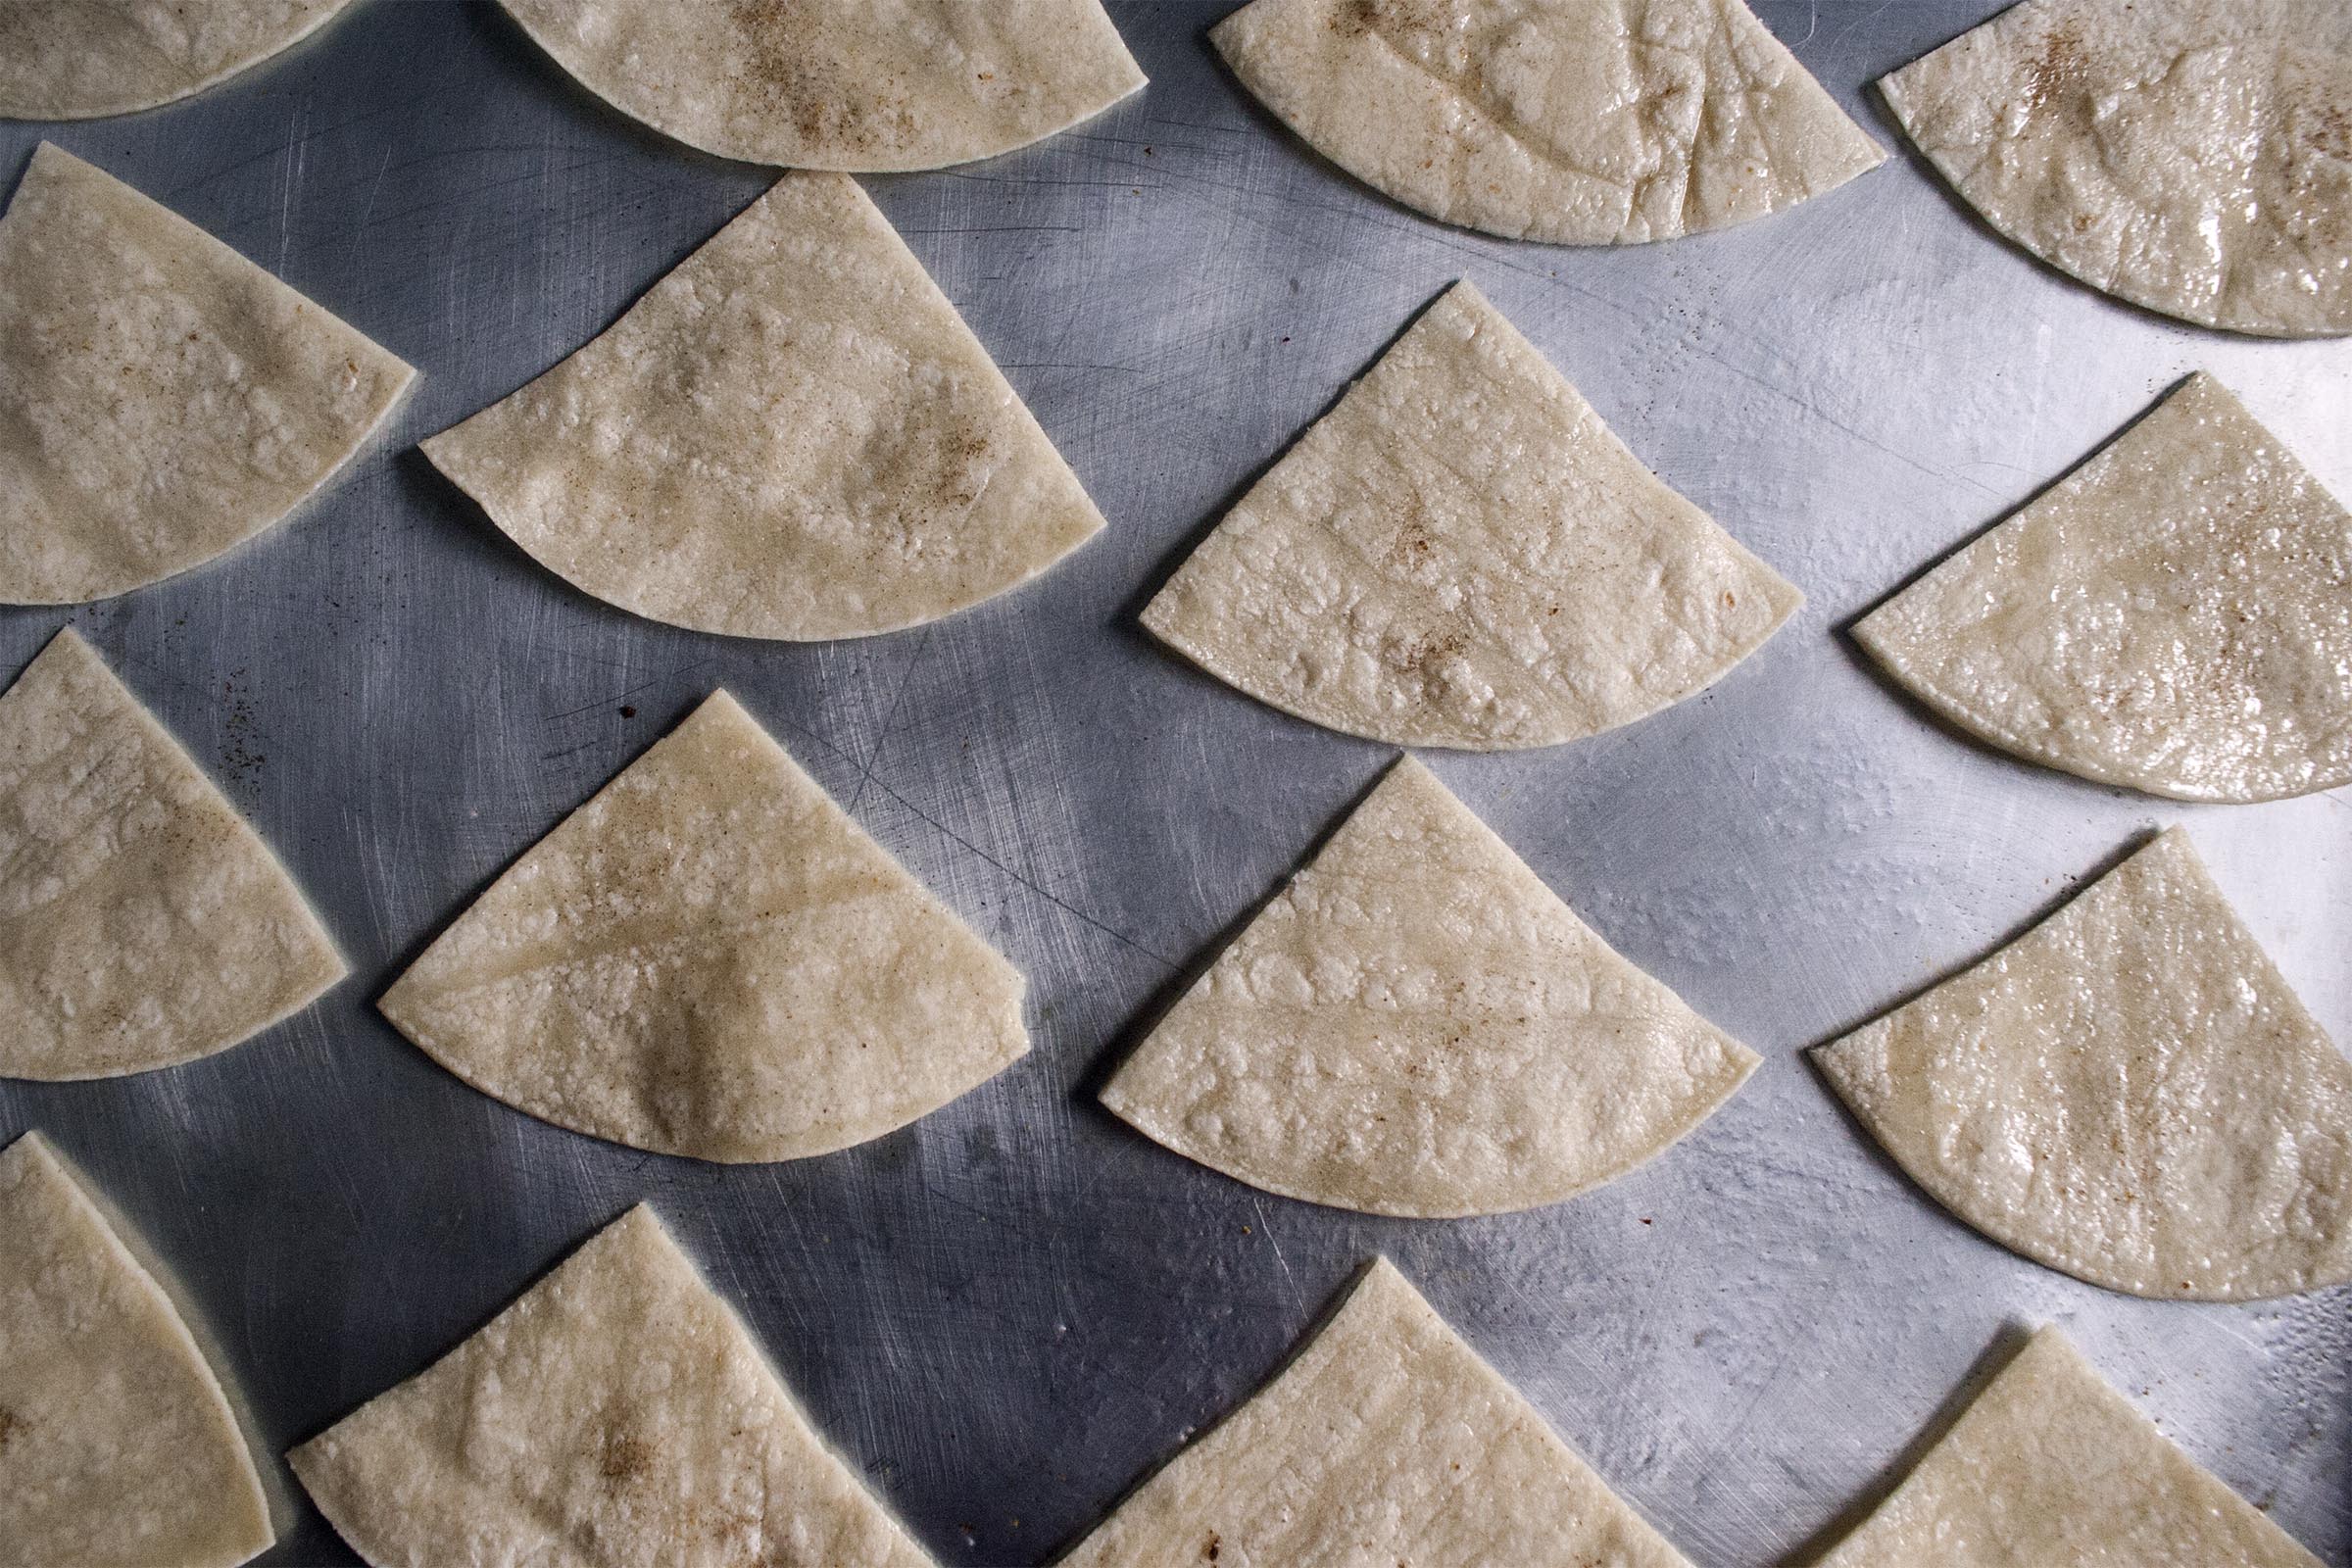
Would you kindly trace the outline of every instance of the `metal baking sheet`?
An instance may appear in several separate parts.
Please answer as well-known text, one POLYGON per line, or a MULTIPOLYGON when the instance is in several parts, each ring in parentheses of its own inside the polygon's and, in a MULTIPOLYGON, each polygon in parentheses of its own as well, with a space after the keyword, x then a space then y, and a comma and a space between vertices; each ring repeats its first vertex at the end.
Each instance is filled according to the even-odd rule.
MULTIPOLYGON (((1425 222, 1324 165, 1244 98, 1201 37, 1231 0, 1113 5, 1152 86, 1102 119, 1014 157, 868 185, 1020 389, 1111 519, 1108 531, 1038 584, 927 629, 831 646, 761 645, 667 629, 586 599, 523 557, 413 448, 577 348, 773 177, 662 141, 580 91, 488 5, 368 0, 295 54, 179 107, 93 123, 0 126, 7 180, 44 133, 166 201, 424 369, 388 444, 285 527, 208 568, 84 611, 0 611, 0 672, 13 672, 64 622, 79 625, 283 853, 354 961, 355 978, 292 1023, 199 1064, 106 1083, 0 1086, 0 1138, 45 1128, 140 1225, 210 1318, 271 1448, 294 1444, 440 1354, 626 1204, 650 1199, 755 1328, 823 1428, 946 1564, 1045 1562, 1149 1467, 1256 1386, 1362 1259, 1386 1250, 1620 1491, 1703 1564, 1787 1561, 1869 1499, 2009 1326, 2055 1320, 2174 1437, 2332 1564, 2352 1564, 2352 1304, 2344 1291, 2256 1308, 2147 1302, 2096 1291, 2008 1254, 1943 1214, 1873 1152, 1797 1054, 1999 944, 2152 824, 2185 821, 2230 896, 2339 1041, 2352 1040, 2352 813, 2339 796, 2238 808, 2175 807, 2018 764, 1936 727, 1868 672, 1838 629, 1890 587, 2054 478, 2193 367, 2219 372, 2339 491, 2352 495, 2352 344, 2275 344, 2193 331, 2102 300, 2000 243, 1909 156, 1864 83, 1993 13, 2000 0, 1777 0, 1763 18, 1896 156, 1882 170, 1793 212, 1715 236, 1611 252, 1510 245, 1425 222), (1267 1197, 1150 1145, 1095 1105, 1092 1089, 1192 964, 1291 870, 1392 754, 1278 715, 1161 654, 1136 628, 1139 605, 1227 504, 1439 290, 1473 276, 1651 465, 1809 593, 1806 612, 1705 697, 1592 742, 1494 759, 1433 754, 1434 768, 1618 947, 1769 1058, 1750 1086, 1687 1143, 1621 1182, 1538 1213, 1459 1223, 1386 1222, 1267 1197), (499 869, 719 684, 734 691, 862 822, 1031 975, 1032 1056, 913 1128, 839 1155, 745 1169, 650 1156, 550 1128, 464 1087, 377 1019, 370 999, 499 869)), ((307 1504, 270 1563, 355 1561, 307 1504)))

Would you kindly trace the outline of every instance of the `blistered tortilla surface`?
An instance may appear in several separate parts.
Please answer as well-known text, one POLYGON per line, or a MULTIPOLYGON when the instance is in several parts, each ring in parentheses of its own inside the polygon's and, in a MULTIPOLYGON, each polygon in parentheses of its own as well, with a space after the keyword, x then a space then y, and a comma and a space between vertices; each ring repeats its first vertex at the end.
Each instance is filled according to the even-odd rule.
POLYGON ((659 1563, 802 1568, 930 1568, 931 1561, 809 1425, 736 1315, 711 1293, 649 1209, 640 1206, 606 1228, 456 1349, 287 1455, 296 1475, 338 1532, 375 1568, 499 1568, 523 1563, 623 1568, 659 1563))
POLYGON ((2181 1450, 2093 1370, 2054 1327, 2044 1327, 1970 1404, 1959 1420, 1857 1530, 1818 1564, 1820 1568, 2114 1568, 2127 1564, 2230 1565, 2234 1568, 2322 1568, 2321 1561, 2181 1450))
POLYGON ((191 223, 102 172, 43 142, 0 220, 0 603, 66 605, 118 595, 206 563, 279 521, 359 449, 406 390, 415 372, 382 348, 191 223))
POLYGON ((230 1047, 308 1004, 347 972, 335 947, 282 866, 204 773, 70 627, 58 634, 0 700, 0 1076, 57 1080, 115 1076, 186 1062, 230 1047))
POLYGON ((1146 80, 1098 0, 501 0, 509 12, 564 69, 607 102, 666 135, 720 156, 796 168, 863 172, 933 169, 1009 152, 1072 126, 1141 88, 1146 80))
POLYGON ((8 0, 0 6, 0 118, 58 120, 92 118, 133 112, 175 101, 245 71, 303 39, 341 12, 351 0, 8 0))
POLYGON ((1609 947, 1419 762, 1399 761, 1309 864, 1251 922, 1152 1032, 1102 1093, 1112 1110, 1166 1147, 1267 1191, 1348 1208, 1419 1218, 1500 1212, 1558 1200, 1611 1179, 1662 1151, 1710 1114, 1744 1081, 1759 1059, 1609 947))
POLYGON ((484 1092, 550 1122, 635 1147, 721 1161, 778 1160, 821 1153, 878 1137, 960 1096, 1025 1053, 1021 975, 874 842, 726 693, 720 691, 519 858, 379 1000, 382 1013, 436 1059, 484 1092))
POLYGON ((1330 728, 1398 744, 1491 751, 1559 744, 1627 723, 1699 691, 1763 644, 1802 603, 1801 594, 1642 465, 1561 374, 1467 281, 1442 297, 1229 513, 1144 611, 1144 625, 1209 672, 1268 704, 1330 728))
POLYGON ((2352 1070, 2214 885, 2183 831, 2163 833, 2025 936, 1886 1017, 1815 1053, 1821 1069, 1871 1134, 1932 1196, 1984 1234, 2040 1262, 2106 1288, 2156 1298, 2242 1300, 2293 1294, 2352 1280, 2352 1070))
POLYGON ((966 608, 1035 577, 1102 528, 1102 515, 976 338, 873 203, 846 175, 790 174, 653 288, 607 332, 514 395, 422 444, 427 455, 534 558, 588 593, 639 614, 701 630, 796 641, 860 636, 908 627, 966 608))
POLYGON ((1881 81, 1882 93, 1914 142, 1991 225, 2051 265, 2115 297, 2199 324, 2263 335, 2299 337, 2352 332, 2352 8, 2310 0, 2027 0, 1881 81))
POLYGON ((1396 1563, 1435 1568, 1688 1568, 1687 1562, 1552 1432, 1534 1408, 1446 1325, 1390 1263, 1376 1260, 1334 1318, 1270 1384, 1134 1492, 1068 1558, 1061 1568, 1153 1568, 1173 1564, 1214 1564, 1216 1568, 1360 1568, 1396 1563))
POLYGON ((2187 800, 2255 802, 2352 783, 2352 515, 2218 382, 2200 372, 2067 478, 1857 623, 1853 634, 1896 678, 1943 716, 2011 753, 2095 780, 2187 800))
POLYGON ((1576 245, 1672 239, 1762 217, 1837 187, 1883 162, 1886 155, 1740 0, 1254 0, 1212 29, 1213 42, 1248 89, 1317 151, 1377 189, 1435 219, 1511 238, 1576 245))
POLYGON ((234 1568, 271 1545, 273 1533, 262 1483, 223 1391, 171 1299, 38 1134, 25 1134, 0 1153, 0 1564, 8 1568, 59 1568, 65 1564, 234 1568))

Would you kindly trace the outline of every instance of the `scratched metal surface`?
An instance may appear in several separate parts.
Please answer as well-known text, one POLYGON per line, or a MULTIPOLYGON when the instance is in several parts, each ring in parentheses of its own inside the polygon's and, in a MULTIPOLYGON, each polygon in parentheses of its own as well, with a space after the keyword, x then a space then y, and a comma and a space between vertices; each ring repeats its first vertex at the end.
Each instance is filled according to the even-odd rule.
MULTIPOLYGON (((141 1226, 209 1318, 273 1449, 302 1439, 441 1353, 624 1205, 650 1199, 755 1327, 822 1426, 945 1563, 1043 1562, 1193 1430, 1247 1396, 1363 1257, 1383 1250, 1681 1548, 1709 1565, 1788 1561, 1879 1487, 2008 1326, 2056 1319, 2178 1439, 2333 1564, 2352 1562, 2352 1306, 2344 1293, 2253 1308, 2143 1303, 2080 1285, 2004 1252, 1939 1212, 1872 1152, 1796 1054, 1995 945, 2150 824, 2184 820, 2249 920, 2340 1040, 2352 1037, 2352 813, 2334 797, 2253 808, 2170 807, 2016 764, 1937 729, 1867 672, 1836 629, 1911 572, 2054 477, 2193 366, 2219 371, 2341 491, 2352 492, 2352 346, 2264 344, 2191 331, 2101 301, 1990 237, 1906 155, 1825 200, 1724 235, 1613 253, 1512 246, 1430 225, 1325 167, 1245 101, 1200 40, 1226 0, 1116 8, 1152 86, 1082 131, 970 170, 871 181, 876 196, 1004 365, 1110 517, 1109 531, 1041 583, 927 630, 830 647, 766 646, 665 629, 587 600, 527 561, 412 449, 580 345, 770 178, 661 141, 578 91, 488 7, 369 0, 294 56, 177 108, 91 124, 0 127, 8 180, 43 131, 182 211, 426 370, 390 442, 287 527, 210 568, 89 610, 0 612, 0 667, 13 672, 65 620, 79 624, 281 850, 354 960, 356 977, 301 1018, 204 1063, 110 1083, 0 1087, 0 1139, 45 1127, 141 1226), (1141 601, 1232 498, 1439 289, 1474 276, 1654 466, 1809 592, 1807 612, 1711 695, 1595 742, 1501 759, 1434 756, 1439 772, 1616 945, 1769 1057, 1747 1090, 1667 1157, 1596 1194, 1538 1213, 1450 1225, 1366 1219, 1262 1196, 1151 1146, 1098 1109, 1090 1091, 1187 965, 1285 876, 1389 754, 1277 715, 1155 652, 1133 625, 1141 601), (835 1157, 732 1170, 642 1154, 549 1128, 465 1088, 373 1016, 370 998, 499 869, 719 683, 735 691, 861 820, 1031 975, 1032 1056, 911 1129, 835 1157)), ((1998 0, 1788 4, 1764 17, 1891 148, 1897 140, 1860 85, 1994 11, 1998 0)), ((270 1562, 352 1560, 307 1505, 270 1562)))

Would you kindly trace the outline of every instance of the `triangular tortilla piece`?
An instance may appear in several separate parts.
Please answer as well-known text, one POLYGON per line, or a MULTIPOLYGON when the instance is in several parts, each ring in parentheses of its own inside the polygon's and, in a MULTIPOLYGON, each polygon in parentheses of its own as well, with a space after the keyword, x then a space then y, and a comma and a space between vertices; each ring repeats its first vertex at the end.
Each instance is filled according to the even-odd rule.
POLYGON ((1255 0, 1212 28, 1211 39, 1247 89, 1318 152, 1389 196, 1434 219, 1510 238, 1568 244, 1622 244, 1668 239, 1749 220, 1829 191, 1883 163, 1886 155, 1740 0, 1554 0, 1536 7, 1492 0, 1255 0))
POLYGON ((1905 132, 1991 226, 2054 267, 2117 298, 2199 324, 2260 335, 2301 337, 2352 332, 2352 7, 2307 0, 2028 0, 1879 82, 1905 132))
POLYGON ((0 118, 62 120, 96 118, 148 109, 184 98, 251 68, 294 45, 339 14, 351 0, 8 0, 0 6, 0 118))
POLYGON ((0 604, 70 604, 117 595, 204 564, 279 521, 356 453, 409 386, 416 372, 363 335, 218 240, 98 169, 41 143, 0 222, 0 604))
POLYGON ((1093 503, 977 339, 870 199, 846 175, 790 174, 652 289, 601 337, 504 401, 422 444, 427 455, 535 559, 588 593, 640 614, 704 631, 808 641, 868 635, 932 621, 1034 578, 1104 525, 1093 503))
POLYGON ((198 766, 71 628, 60 631, 0 700, 0 1077, 62 1080, 115 1076, 191 1061, 233 1046, 307 1005, 348 972, 338 952, 281 864, 198 766))
POLYGON ((536 42, 596 95, 665 135, 723 157, 797 168, 860 172, 929 170, 1006 153, 1076 125, 1143 87, 1146 80, 1099 0, 501 0, 536 42))
POLYGON ((770 1161, 823 1153, 879 1137, 959 1097, 1025 1054, 1022 977, 875 842, 722 690, 527 852, 379 1000, 385 1017, 454 1073, 511 1105, 564 1127, 644 1149, 726 1162, 770 1161))
POLYGON ((2047 1265, 2105 1288, 2149 1297, 2246 1301, 2352 1281, 2352 1070, 2230 906, 2180 828, 2167 830, 2027 935, 1903 1007, 1814 1054, 1820 1068, 1867 1130, 1929 1194, 1987 1237, 2047 1265))
POLYGON ((375 1568, 433 1568, 456 1563, 554 1563, 614 1568, 651 1564, 758 1564, 764 1568, 928 1568, 932 1561, 814 1432, 738 1317, 711 1292, 649 1208, 638 1206, 605 1229, 454 1350, 287 1455, 297 1477, 340 1535, 375 1568))
POLYGON ((1408 1562, 1417 1568, 1689 1568, 1685 1560, 1552 1432, 1536 1409, 1446 1323, 1384 1257, 1374 1262, 1329 1323, 1269 1385, 1134 1492, 1062 1564, 1060 1568, 1153 1568, 1165 1564, 1215 1564, 1219 1568, 1334 1568, 1408 1562))
POLYGON ((1856 624, 1854 637, 1901 682, 1943 716, 2006 751, 2093 780, 2188 800, 2256 802, 2352 783, 2352 515, 2218 382, 2200 372, 2072 474, 1856 624))
POLYGON ((0 1565, 36 1568, 72 1563, 170 1563, 178 1568, 232 1568, 267 1549, 275 1538, 257 1467, 221 1387, 170 1298, 37 1133, 28 1133, 0 1152, 0 1565))
POLYGON ((1445 294, 1227 515, 1144 611, 1143 624, 1208 671, 1261 701, 1326 727, 1400 745, 1500 750, 1561 744, 1642 718, 1709 685, 1768 639, 1802 603, 1802 595, 1639 463, 1568 381, 1466 280, 1445 294))
POLYGON ((2126 1564, 2230 1565, 2233 1568, 2324 1568, 2318 1559, 2216 1477, 2199 1466, 2096 1373, 2054 1327, 2041 1328, 1892 1492, 1817 1568, 2105 1568, 2126 1564))
POLYGON ((1510 1211, 1559 1200, 1619 1176, 1686 1135, 1744 1082, 1760 1059, 1607 946, 1423 765, 1401 759, 1305 869, 1250 922, 1103 1088, 1102 1099, 1116 1113, 1166 1147, 1266 1191, 1342 1207, 1412 1218, 1510 1211))

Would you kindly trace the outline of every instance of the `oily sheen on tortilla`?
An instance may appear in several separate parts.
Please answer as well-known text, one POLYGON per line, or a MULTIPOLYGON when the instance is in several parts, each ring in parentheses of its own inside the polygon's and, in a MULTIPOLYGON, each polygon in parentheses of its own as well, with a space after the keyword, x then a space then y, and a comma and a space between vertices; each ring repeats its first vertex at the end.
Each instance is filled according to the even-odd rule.
POLYGON ((2120 1393, 2109 1387, 2054 1326, 2039 1330, 1884 1501, 1816 1568, 2105 1568, 2126 1564, 2231 1565, 2235 1568, 2322 1568, 2321 1561, 2169 1440, 2120 1393))
POLYGON ((0 1152, 0 1568, 57 1568, 63 1564, 171 1564, 177 1568, 233 1568, 267 1549, 275 1538, 262 1482, 223 1390, 170 1298, 38 1134, 27 1133, 0 1152))
POLYGON ((564 1563, 586 1568, 633 1568, 645 1564, 760 1564, 763 1568, 929 1568, 932 1561, 817 1436, 737 1316, 709 1288, 649 1208, 641 1205, 614 1221, 446 1356, 287 1454, 297 1477, 338 1532, 374 1568, 445 1568, 457 1564, 564 1563))
POLYGON ((1073 126, 1143 87, 1146 79, 1097 0, 501 0, 531 37, 586 87, 623 113, 679 141, 727 158, 806 169, 864 172, 930 170, 1009 152, 1073 126))
POLYGON ((1061 1568, 1155 1568, 1169 1564, 1215 1564, 1219 1568, 1339 1568, 1407 1562, 1418 1568, 1688 1568, 1688 1562, 1545 1424, 1541 1415, 1440 1317, 1385 1257, 1374 1262, 1329 1323, 1268 1386, 1148 1480, 1070 1554, 1061 1568))
POLYGON ((1395 744, 1492 751, 1562 744, 1639 719, 1707 687, 1766 641, 1803 602, 1801 594, 1642 465, 1569 383, 1467 280, 1447 291, 1228 514, 1143 612, 1144 625, 1204 669, 1259 700, 1323 726, 1395 744))
POLYGON ((351 0, 9 0, 0 6, 0 118, 58 120, 95 118, 148 109, 181 99, 256 66, 308 36, 343 11, 351 0))
POLYGON ((1336 1206, 1413 1218, 1503 1212, 1556 1201, 1612 1179, 1661 1152, 1717 1109, 1760 1060, 1606 945, 1421 763, 1400 760, 1309 864, 1259 913, 1143 1042, 1102 1092, 1107 1107, 1165 1147, 1264 1190, 1336 1206))
POLYGON ((2308 0, 2026 0, 1880 82, 1886 103, 1922 152, 1992 227, 2062 271, 2120 299, 2201 325, 2268 336, 2304 337, 2352 332, 2352 8, 2308 0))
POLYGON ((1875 1139, 1933 1197, 1986 1236, 2042 1263, 2108 1289, 2156 1298, 2248 1301, 2352 1281, 2352 1063, 2330 1042, 2229 905, 2180 828, 2163 833, 2024 937, 1899 1009, 1814 1054, 1825 1076, 1875 1139))
POLYGON ((1831 190, 1883 163, 1886 155, 1740 0, 1254 0, 1214 27, 1211 38, 1244 86, 1315 150, 1378 190, 1434 219, 1510 238, 1582 245, 1657 241, 1747 221, 1831 190))
POLYGON ((422 444, 425 454, 534 558, 584 591, 635 613, 700 630, 793 641, 858 637, 907 627, 959 611, 1035 577, 1103 527, 1102 515, 977 339, 857 182, 837 174, 789 174, 649 292, 606 333, 508 399, 422 444))
POLYGON ((381 1012, 436 1060, 488 1095, 558 1125, 643 1149, 734 1163, 821 1154, 883 1135, 962 1095, 1026 1053, 1021 976, 878 845, 722 690, 515 861, 379 1000, 381 1012))
POLYGON ((59 1080, 114 1076, 188 1062, 234 1045, 308 1004, 347 972, 340 955, 285 870, 218 788, 70 627, 58 633, 0 700, 0 1077, 59 1080))
POLYGON ((2199 372, 2067 478, 1857 623, 1853 635, 1897 679, 1942 716, 2006 751, 2093 780, 2187 800, 2253 802, 2329 789, 2352 781, 2352 514, 2215 379, 2199 372))
POLYGON ((0 223, 0 604, 71 604, 114 596, 202 564, 276 523, 352 457, 396 404, 415 372, 368 339, 196 226, 101 171, 45 142, 39 146, 0 223))

